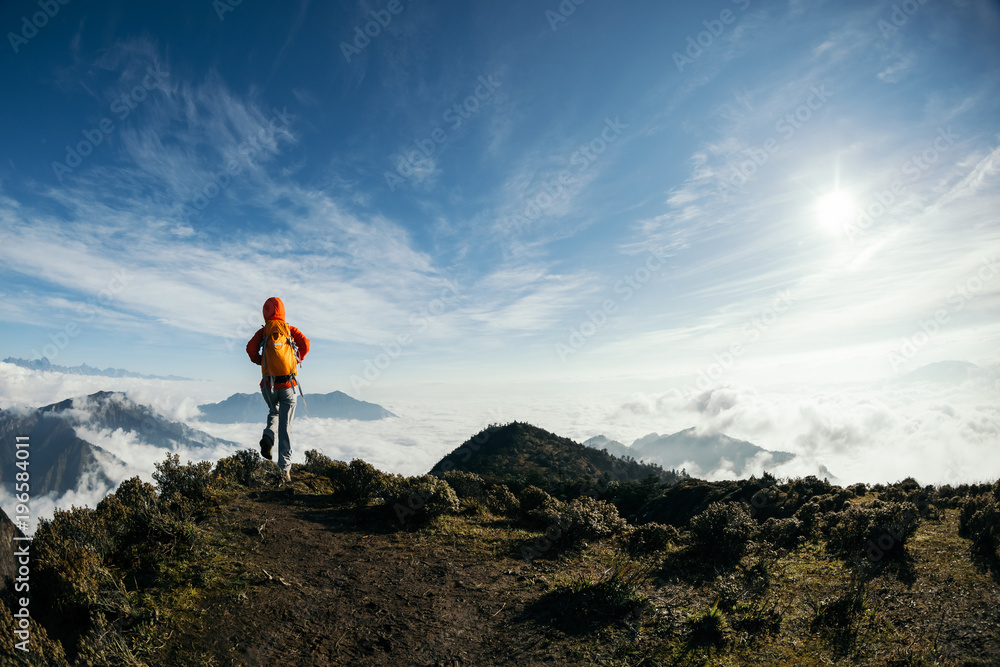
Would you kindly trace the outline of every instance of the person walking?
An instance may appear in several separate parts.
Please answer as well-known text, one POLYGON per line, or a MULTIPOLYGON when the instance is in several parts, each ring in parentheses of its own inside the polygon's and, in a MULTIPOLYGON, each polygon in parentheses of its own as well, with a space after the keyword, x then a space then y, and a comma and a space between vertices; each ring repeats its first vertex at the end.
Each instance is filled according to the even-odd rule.
POLYGON ((271 297, 264 303, 262 311, 265 323, 247 343, 246 350, 251 362, 262 366, 261 392, 269 409, 265 428, 260 441, 261 455, 271 461, 275 439, 278 443, 278 466, 285 482, 290 481, 291 459, 291 448, 290 435, 296 404, 295 388, 298 384, 296 377, 298 365, 310 350, 310 340, 296 328, 285 321, 285 306, 279 297, 271 297))

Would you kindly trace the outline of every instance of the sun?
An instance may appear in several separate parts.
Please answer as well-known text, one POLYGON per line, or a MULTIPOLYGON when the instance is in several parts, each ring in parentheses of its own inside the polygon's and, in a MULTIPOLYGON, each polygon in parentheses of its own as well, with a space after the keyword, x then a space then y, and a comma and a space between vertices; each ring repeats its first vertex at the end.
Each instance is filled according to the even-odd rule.
POLYGON ((831 232, 839 232, 848 227, 855 217, 856 206, 851 196, 843 191, 838 190, 825 195, 818 200, 817 205, 818 218, 820 223, 831 232))

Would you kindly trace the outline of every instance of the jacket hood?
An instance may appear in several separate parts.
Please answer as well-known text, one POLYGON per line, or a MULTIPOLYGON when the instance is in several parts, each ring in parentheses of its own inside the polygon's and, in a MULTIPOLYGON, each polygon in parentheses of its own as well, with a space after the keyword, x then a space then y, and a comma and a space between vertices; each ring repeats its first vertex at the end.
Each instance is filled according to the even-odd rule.
POLYGON ((277 297, 272 297, 267 299, 263 306, 263 316, 265 321, 277 319, 284 321, 285 319, 285 308, 281 299, 277 297))

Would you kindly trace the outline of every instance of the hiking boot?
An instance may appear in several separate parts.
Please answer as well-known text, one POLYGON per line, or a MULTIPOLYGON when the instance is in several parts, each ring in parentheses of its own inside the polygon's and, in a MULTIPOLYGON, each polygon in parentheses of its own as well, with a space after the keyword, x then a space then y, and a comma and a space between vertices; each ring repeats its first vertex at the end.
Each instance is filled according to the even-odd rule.
POLYGON ((259 443, 262 457, 268 460, 272 460, 273 440, 265 434, 262 437, 259 443))

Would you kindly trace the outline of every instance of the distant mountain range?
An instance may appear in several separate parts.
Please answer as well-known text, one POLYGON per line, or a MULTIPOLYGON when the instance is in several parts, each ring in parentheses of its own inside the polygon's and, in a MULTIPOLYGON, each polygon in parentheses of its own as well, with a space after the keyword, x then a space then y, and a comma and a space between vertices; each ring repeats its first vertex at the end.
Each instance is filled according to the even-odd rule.
POLYGON ((672 471, 666 471, 657 465, 622 459, 606 452, 585 446, 527 423, 514 422, 506 425, 492 425, 471 438, 435 464, 429 473, 438 474, 452 469, 475 473, 486 479, 503 481, 512 476, 522 477, 530 484, 537 479, 549 482, 556 480, 574 480, 600 477, 606 474, 618 482, 642 481, 651 476, 665 482, 674 482, 680 477, 672 471))
POLYGON ((69 374, 93 376, 114 377, 119 378, 123 377, 145 379, 152 379, 176 381, 190 381, 190 378, 175 376, 159 376, 142 374, 116 368, 97 369, 86 364, 70 367, 51 364, 48 358, 44 357, 36 360, 27 360, 19 358, 7 357, 3 362, 15 365, 32 370, 43 371, 51 371, 69 374))
MULTIPOLYGON (((379 405, 355 399, 340 391, 336 391, 326 394, 304 394, 309 417, 371 421, 397 416, 379 405)), ((199 406, 202 421, 216 423, 242 423, 263 422, 267 413, 267 407, 262 395, 237 393, 218 403, 204 404, 199 406)), ((300 397, 296 412, 296 417, 305 416, 300 397)))
MULTIPOLYGON (((96 431, 121 431, 125 434, 131 434, 140 442, 162 448, 165 452, 177 449, 218 448, 224 446, 239 447, 236 443, 216 438, 180 423, 163 418, 144 405, 137 404, 120 392, 99 392, 83 398, 69 399, 27 412, 11 410, 0 412, 0 461, 15 461, 15 436, 28 436, 30 444, 31 497, 77 490, 86 479, 92 484, 92 489, 113 484, 121 476, 107 473, 125 472, 126 464, 111 453, 79 436, 77 429, 83 427, 96 431)), ((0 469, 0 483, 4 488, 13 489, 15 466, 4 464, 0 469)))
POLYGON ((971 379, 984 376, 986 371, 975 364, 962 361, 951 360, 949 361, 934 362, 917 368, 897 378, 896 382, 925 382, 939 384, 960 384, 971 379))
POLYGON ((644 462, 656 464, 664 468, 677 469, 694 466, 697 470, 688 470, 693 474, 708 474, 724 465, 739 477, 749 474, 754 461, 765 461, 765 467, 773 467, 787 462, 795 458, 793 453, 766 450, 749 442, 732 438, 723 434, 699 435, 693 427, 670 435, 649 434, 634 441, 630 447, 601 435, 585 440, 583 445, 597 449, 606 450, 611 454, 621 457, 631 457, 644 462))

